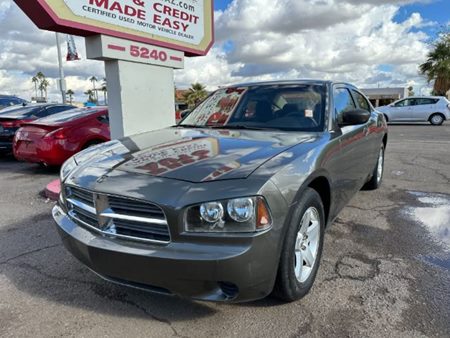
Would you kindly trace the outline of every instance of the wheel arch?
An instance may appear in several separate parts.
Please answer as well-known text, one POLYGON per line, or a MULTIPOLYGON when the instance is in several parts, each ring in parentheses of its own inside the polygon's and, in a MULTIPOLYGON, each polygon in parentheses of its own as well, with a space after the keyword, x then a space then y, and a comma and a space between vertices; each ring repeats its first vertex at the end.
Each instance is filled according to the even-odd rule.
POLYGON ((428 120, 429 121, 431 120, 432 116, 437 115, 443 116, 442 117, 444 121, 447 119, 445 114, 441 112, 434 112, 430 114, 428 120))

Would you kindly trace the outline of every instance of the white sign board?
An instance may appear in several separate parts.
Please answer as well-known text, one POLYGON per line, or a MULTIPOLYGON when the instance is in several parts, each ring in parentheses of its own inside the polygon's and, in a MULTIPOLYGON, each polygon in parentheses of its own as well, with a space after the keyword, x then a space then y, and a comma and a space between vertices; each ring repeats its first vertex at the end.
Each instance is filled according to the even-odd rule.
POLYGON ((183 52, 156 46, 108 36, 102 35, 97 35, 86 38, 86 48, 87 58, 91 59, 102 60, 115 59, 155 65, 178 69, 182 69, 184 66, 184 54, 183 52))
POLYGON ((95 20, 116 26, 127 28, 182 42, 196 45, 200 43, 205 35, 204 1, 194 0, 186 0, 182 1, 174 0, 118 0, 114 1, 110 0, 63 0, 72 12, 76 16, 95 20))

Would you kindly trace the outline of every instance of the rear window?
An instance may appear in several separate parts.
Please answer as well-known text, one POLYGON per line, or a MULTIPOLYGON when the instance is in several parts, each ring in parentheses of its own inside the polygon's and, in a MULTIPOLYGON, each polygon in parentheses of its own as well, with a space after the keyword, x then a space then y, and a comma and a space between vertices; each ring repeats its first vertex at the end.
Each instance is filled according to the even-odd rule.
POLYGON ((72 109, 68 110, 58 113, 39 119, 39 122, 48 123, 63 123, 72 121, 80 118, 97 112, 101 110, 102 109, 93 109, 79 108, 75 108, 77 109, 72 109))
POLYGON ((16 117, 23 116, 30 116, 39 111, 44 107, 41 106, 13 106, 4 109, 0 111, 0 115, 4 114, 13 117, 18 116, 16 117))

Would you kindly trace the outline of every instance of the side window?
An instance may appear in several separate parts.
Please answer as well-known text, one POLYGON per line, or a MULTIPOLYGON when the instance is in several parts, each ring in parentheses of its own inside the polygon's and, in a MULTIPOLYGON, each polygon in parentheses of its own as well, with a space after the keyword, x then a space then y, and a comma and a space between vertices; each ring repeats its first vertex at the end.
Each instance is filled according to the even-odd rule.
POLYGON ((408 100, 404 100, 400 101, 394 104, 396 105, 393 106, 398 107, 403 107, 407 105, 406 102, 408 100))
POLYGON ((420 105, 424 105, 435 104, 440 100, 435 99, 421 98, 420 99, 416 99, 416 104, 420 105))
POLYGON ((336 114, 336 117, 339 121, 343 112, 352 110, 356 109, 356 106, 351 95, 350 94, 349 90, 345 88, 338 88, 334 90, 334 102, 336 114))
POLYGON ((105 115, 101 115, 97 117, 97 120, 102 123, 108 125, 109 125, 109 117, 106 113, 105 115))
POLYGON ((370 112, 371 110, 370 105, 364 96, 358 92, 354 90, 352 90, 352 94, 356 101, 358 105, 358 108, 365 110, 370 112))

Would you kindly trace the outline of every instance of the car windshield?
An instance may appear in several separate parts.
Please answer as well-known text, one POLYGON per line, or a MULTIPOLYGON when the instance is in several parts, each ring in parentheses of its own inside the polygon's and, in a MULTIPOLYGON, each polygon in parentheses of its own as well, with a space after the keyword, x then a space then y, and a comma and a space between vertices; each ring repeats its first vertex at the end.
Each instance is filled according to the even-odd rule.
POLYGON ((326 103, 326 86, 322 84, 295 84, 291 85, 270 85, 243 87, 235 87, 220 89, 212 94, 189 114, 178 126, 182 127, 217 128, 254 129, 267 129, 313 131, 322 131, 324 126, 326 103))

